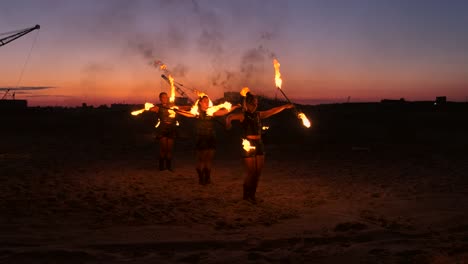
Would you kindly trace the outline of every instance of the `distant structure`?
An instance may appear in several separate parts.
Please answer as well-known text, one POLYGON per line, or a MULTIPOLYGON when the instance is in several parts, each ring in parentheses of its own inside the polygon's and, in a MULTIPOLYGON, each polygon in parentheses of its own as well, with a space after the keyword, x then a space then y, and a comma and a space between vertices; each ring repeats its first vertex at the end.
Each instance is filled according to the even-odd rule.
POLYGON ((0 100, 0 109, 26 109, 27 107, 27 100, 0 100))
POLYGON ((242 101, 241 96, 239 92, 224 92, 224 98, 225 100, 230 102, 234 104, 240 103, 242 101))
POLYGON ((436 97, 436 101, 435 101, 434 105, 445 105, 447 103, 447 99, 446 96, 438 96, 440 97, 436 97))
POLYGON ((189 100, 187 97, 175 97, 175 104, 180 106, 189 105, 190 105, 189 100))
POLYGON ((7 89, 0 100, 0 109, 22 109, 27 108, 27 100, 16 100, 15 97, 15 91, 12 95, 12 100, 10 100, 6 99, 10 89, 7 89))
POLYGON ((403 98, 398 99, 400 100, 388 99, 382 99, 381 102, 383 104, 402 104, 406 103, 406 100, 403 98))
POLYGON ((143 108, 144 105, 142 104, 130 104, 114 103, 113 105, 112 103, 110 108, 113 110, 125 111, 129 111, 143 108))

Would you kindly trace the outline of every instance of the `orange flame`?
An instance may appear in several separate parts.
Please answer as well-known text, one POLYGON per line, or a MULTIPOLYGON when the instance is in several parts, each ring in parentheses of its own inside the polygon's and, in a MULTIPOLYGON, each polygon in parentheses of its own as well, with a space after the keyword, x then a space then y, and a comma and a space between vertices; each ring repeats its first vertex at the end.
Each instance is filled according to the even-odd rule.
POLYGON ((302 113, 302 112, 298 114, 298 118, 302 120, 303 125, 308 128, 310 128, 311 124, 311 123, 304 113, 302 113))
POLYGON ((241 96, 245 97, 248 92, 250 91, 248 87, 244 87, 240 92, 241 96))
POLYGON ((168 78, 169 79, 171 88, 169 101, 172 103, 175 101, 175 91, 174 80, 173 78, 169 73, 168 78))
POLYGON ((280 65, 279 61, 275 58, 273 61, 274 66, 275 70, 275 83, 277 87, 281 89, 282 83, 281 75, 280 70, 280 65))
POLYGON ((250 143, 250 141, 246 139, 242 139, 243 141, 242 140, 243 149, 247 152, 251 151, 249 150, 254 150, 255 148, 255 146, 251 146, 250 143))
POLYGON ((197 100, 191 108, 190 113, 196 116, 200 115, 199 114, 198 109, 198 104, 199 100, 197 98, 197 100))
POLYGON ((178 107, 176 106, 174 106, 169 109, 168 110, 170 119, 171 118, 175 118, 176 114, 175 110, 173 109, 178 109, 178 107))
MULTIPOLYGON (((196 100, 190 111, 190 113, 194 115, 194 116, 198 116, 199 114, 198 108, 198 104, 200 99, 201 98, 208 95, 202 92, 197 91, 197 94, 199 99, 196 100)), ((208 96, 209 101, 209 103, 208 108, 213 107, 213 102, 209 98, 208 96)), ((208 116, 209 115, 208 113, 208 109, 207 112, 208 116)), ((213 112, 213 113, 217 111, 217 110, 213 112)))
POLYGON ((147 103, 149 102, 145 103, 145 108, 143 109, 138 110, 131 112, 131 115, 137 116, 138 115, 144 113, 142 112, 150 110, 153 107, 155 106, 151 103, 147 103))
POLYGON ((214 113, 223 108, 228 109, 226 110, 230 111, 232 104, 228 102, 225 102, 225 103, 214 106, 209 107, 207 110, 207 114, 208 116, 212 116, 214 113))

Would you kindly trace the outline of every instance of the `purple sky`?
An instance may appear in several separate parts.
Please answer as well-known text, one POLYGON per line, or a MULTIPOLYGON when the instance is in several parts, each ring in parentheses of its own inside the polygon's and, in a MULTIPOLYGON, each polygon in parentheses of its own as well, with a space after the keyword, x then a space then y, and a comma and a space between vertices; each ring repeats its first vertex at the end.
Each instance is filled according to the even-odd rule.
POLYGON ((156 95, 161 91, 168 91, 168 85, 159 77, 162 72, 150 66, 150 62, 158 59, 166 63, 176 81, 206 92, 213 98, 221 97, 224 91, 238 91, 244 86, 249 86, 254 92, 275 97, 274 74, 271 58, 274 54, 281 63, 284 91, 295 100, 303 102, 343 102, 350 96, 352 101, 378 101, 383 98, 415 100, 431 100, 438 96, 446 95, 450 101, 466 101, 468 93, 468 1, 403 1, 399 0, 335 1, 182 1, 127 1, 17 0, 0 2, 0 33, 41 25, 40 31, 35 31, 0 48, 0 88, 43 87, 48 89, 17 90, 16 99, 28 99, 31 105, 61 105, 98 104, 119 102, 138 103, 157 100, 156 95), (33 44, 31 55, 27 58, 33 44))

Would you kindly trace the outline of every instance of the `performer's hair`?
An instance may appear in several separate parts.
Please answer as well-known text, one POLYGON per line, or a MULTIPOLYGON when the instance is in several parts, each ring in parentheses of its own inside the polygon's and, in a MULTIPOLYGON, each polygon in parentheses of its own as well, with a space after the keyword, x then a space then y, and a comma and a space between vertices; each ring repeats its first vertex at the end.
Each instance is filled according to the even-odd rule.
POLYGON ((197 101, 197 105, 199 106, 201 102, 202 99, 206 98, 210 99, 209 98, 207 95, 203 95, 199 97, 197 101))
POLYGON ((255 97, 256 96, 251 93, 252 92, 247 92, 246 96, 245 97, 246 103, 250 104, 254 101, 255 97))
POLYGON ((161 98, 164 94, 167 95, 167 93, 166 92, 162 92, 159 94, 159 98, 161 98))

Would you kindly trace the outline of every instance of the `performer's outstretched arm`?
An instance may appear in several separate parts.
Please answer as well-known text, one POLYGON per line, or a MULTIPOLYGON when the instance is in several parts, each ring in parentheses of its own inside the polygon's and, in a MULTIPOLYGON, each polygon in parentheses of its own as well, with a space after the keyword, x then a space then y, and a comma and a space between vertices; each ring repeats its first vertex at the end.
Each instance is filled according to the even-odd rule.
POLYGON ((226 117, 226 129, 228 129, 229 130, 232 126, 231 122, 235 120, 238 120, 242 122, 244 120, 244 116, 243 113, 233 113, 235 114, 231 114, 226 117))
POLYGON ((263 119, 267 118, 280 112, 284 110, 289 108, 293 108, 295 106, 292 104, 286 104, 284 105, 272 108, 268 110, 264 111, 259 111, 260 114, 260 118, 263 119))
POLYGON ((225 108, 223 108, 213 113, 213 116, 223 116, 230 113, 231 112, 240 107, 242 106, 240 105, 234 105, 236 106, 232 106, 230 110, 228 110, 225 108))

